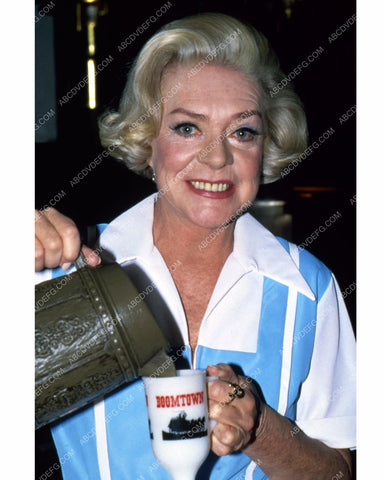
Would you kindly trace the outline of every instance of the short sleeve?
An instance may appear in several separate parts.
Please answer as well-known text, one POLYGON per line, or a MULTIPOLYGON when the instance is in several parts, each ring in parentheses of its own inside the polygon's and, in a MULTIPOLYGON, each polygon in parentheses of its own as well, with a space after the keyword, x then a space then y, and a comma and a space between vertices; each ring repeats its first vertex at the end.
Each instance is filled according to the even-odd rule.
POLYGON ((318 304, 315 339, 312 359, 308 376, 303 384, 297 406, 296 423, 308 436, 318 439, 330 447, 335 448, 355 448, 356 444, 356 343, 350 320, 338 285, 333 275, 329 284, 318 304))

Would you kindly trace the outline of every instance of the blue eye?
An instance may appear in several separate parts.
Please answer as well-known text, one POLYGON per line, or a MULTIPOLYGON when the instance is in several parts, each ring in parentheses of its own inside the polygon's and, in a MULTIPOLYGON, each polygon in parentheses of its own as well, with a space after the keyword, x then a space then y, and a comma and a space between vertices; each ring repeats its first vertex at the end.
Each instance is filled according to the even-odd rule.
POLYGON ((194 133, 196 133, 197 128, 194 124, 190 123, 180 123, 171 127, 173 131, 181 135, 185 136, 189 136, 194 133))
POLYGON ((235 131, 234 134, 237 139, 241 141, 251 141, 255 138, 258 133, 255 129, 248 127, 242 127, 235 131))

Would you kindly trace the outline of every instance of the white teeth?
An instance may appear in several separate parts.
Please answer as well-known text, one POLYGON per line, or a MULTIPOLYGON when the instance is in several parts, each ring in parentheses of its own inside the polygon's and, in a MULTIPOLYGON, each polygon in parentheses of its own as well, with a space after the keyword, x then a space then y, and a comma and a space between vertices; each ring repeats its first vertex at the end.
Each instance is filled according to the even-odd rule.
POLYGON ((222 192, 227 190, 230 188, 230 184, 222 183, 213 183, 194 181, 189 182, 197 189, 211 192, 222 192))

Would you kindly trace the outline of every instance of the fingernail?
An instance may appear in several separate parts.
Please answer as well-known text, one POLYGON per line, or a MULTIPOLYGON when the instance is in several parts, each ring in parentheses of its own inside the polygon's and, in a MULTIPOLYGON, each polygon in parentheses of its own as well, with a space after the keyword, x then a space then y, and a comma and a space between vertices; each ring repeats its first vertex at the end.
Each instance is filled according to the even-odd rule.
POLYGON ((214 369, 220 370, 220 367, 216 365, 208 365, 207 368, 216 368, 214 369))
POLYGON ((70 262, 66 262, 64 263, 63 263, 61 267, 63 270, 68 270, 66 269, 70 268, 71 264, 70 262))
POLYGON ((98 265, 100 265, 101 261, 100 255, 99 257, 96 252, 92 251, 87 257, 87 261, 94 262, 92 261, 96 260, 95 266, 98 265))

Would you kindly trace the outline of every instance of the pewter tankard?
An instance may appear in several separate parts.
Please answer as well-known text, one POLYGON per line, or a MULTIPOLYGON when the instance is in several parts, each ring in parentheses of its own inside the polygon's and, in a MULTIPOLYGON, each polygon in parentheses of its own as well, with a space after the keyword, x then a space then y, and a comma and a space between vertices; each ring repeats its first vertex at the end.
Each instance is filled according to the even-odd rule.
POLYGON ((119 264, 113 263, 92 268, 77 259, 77 271, 36 285, 35 358, 35 405, 36 429, 44 426, 77 410, 126 383, 131 382, 144 375, 172 376, 176 374, 173 362, 167 354, 169 346, 157 322, 129 276, 119 264))

